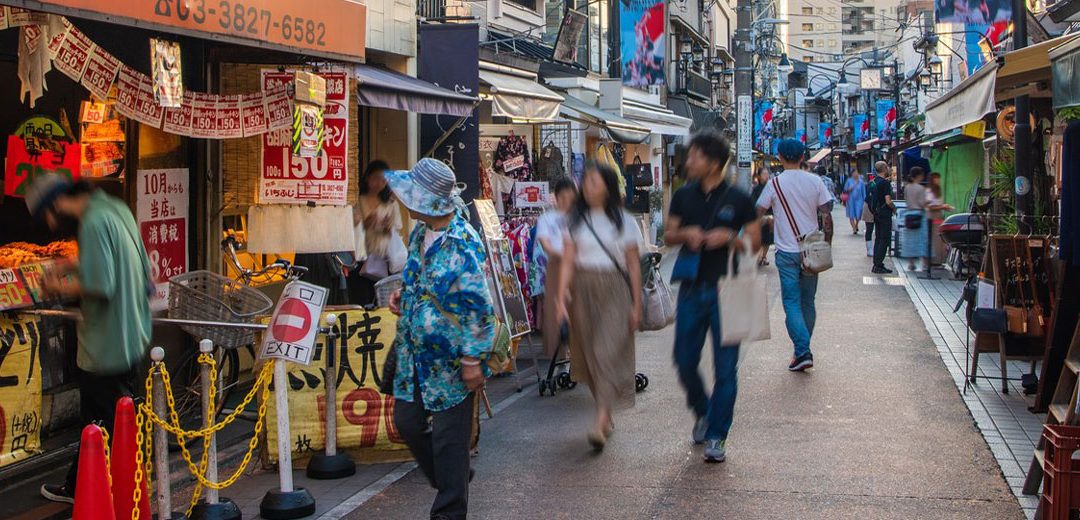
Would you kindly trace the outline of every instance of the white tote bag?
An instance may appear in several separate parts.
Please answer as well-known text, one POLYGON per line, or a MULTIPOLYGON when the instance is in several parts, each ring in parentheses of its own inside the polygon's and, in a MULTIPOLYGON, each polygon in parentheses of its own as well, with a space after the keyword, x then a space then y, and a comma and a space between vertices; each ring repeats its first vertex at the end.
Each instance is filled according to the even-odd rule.
POLYGON ((729 345, 745 344, 749 342, 770 339, 771 335, 767 297, 767 277, 758 272, 756 258, 753 254, 748 240, 744 238, 744 252, 740 254, 739 269, 735 269, 733 247, 728 256, 728 273, 720 281, 718 286, 721 321, 721 345, 729 345))

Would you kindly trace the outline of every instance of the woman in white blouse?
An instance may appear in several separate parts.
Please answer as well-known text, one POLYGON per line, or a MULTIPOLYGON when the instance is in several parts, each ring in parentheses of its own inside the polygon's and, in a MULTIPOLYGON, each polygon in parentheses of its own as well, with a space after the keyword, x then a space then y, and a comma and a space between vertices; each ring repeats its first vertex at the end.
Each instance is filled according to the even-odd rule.
POLYGON ((569 318, 571 325, 570 351, 572 378, 589 386, 596 404, 595 423, 588 433, 589 443, 597 450, 602 449, 612 430, 612 409, 618 404, 633 404, 635 388, 635 354, 634 335, 641 317, 642 295, 639 251, 641 236, 631 216, 625 212, 619 193, 618 174, 607 166, 592 164, 587 167, 582 184, 582 194, 569 217, 568 228, 564 236, 562 265, 556 311, 560 319, 569 318))

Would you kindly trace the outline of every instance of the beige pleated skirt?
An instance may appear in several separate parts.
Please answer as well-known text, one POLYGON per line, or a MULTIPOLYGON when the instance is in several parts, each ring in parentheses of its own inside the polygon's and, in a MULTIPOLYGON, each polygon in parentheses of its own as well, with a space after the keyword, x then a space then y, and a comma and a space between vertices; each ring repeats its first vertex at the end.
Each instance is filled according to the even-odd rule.
MULTIPOLYGON (((559 345, 559 332, 560 326, 555 307, 558 290, 558 282, 561 275, 561 257, 550 256, 546 265, 545 284, 545 290, 543 298, 542 317, 542 332, 544 353, 547 358, 555 355, 559 345)), ((560 354, 565 356, 565 351, 560 354)))
POLYGON ((629 289, 622 275, 616 271, 594 271, 579 269, 574 274, 569 312, 571 324, 571 375, 574 380, 588 386, 598 405, 605 408, 619 408, 633 406, 635 395, 635 377, 636 357, 634 335, 629 328, 632 300, 629 289))

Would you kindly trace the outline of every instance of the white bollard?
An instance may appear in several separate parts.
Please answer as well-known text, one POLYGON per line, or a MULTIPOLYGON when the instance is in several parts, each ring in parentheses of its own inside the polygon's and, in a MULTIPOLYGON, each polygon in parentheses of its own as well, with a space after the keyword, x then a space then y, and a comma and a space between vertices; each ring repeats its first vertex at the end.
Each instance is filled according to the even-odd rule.
MULTIPOLYGON (((210 367, 205 364, 200 364, 202 392, 202 409, 204 420, 204 429, 212 426, 214 422, 214 415, 216 411, 216 395, 211 395, 211 380, 210 367)), ((216 434, 210 434, 208 450, 206 477, 210 482, 218 482, 218 474, 216 434)), ((199 345, 199 353, 212 355, 214 350, 213 341, 204 338, 199 345)), ((219 500, 219 491, 210 487, 206 492, 206 504, 217 504, 219 500)), ((217 385, 220 385, 221 379, 219 370, 217 385)))
POLYGON ((279 458, 278 463, 279 469, 280 491, 286 494, 294 491, 293 484, 291 450, 291 437, 288 413, 288 386, 286 360, 274 359, 274 368, 275 401, 277 413, 278 451, 279 458))

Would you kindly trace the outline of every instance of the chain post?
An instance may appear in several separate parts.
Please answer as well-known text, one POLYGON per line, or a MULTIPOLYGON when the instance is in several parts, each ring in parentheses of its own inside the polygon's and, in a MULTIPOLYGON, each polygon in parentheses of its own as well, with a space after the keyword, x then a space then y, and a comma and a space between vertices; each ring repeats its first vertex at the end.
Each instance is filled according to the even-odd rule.
MULTIPOLYGON (((171 492, 170 483, 168 443, 167 431, 159 424, 154 429, 153 439, 156 480, 156 503, 158 507, 158 519, 172 518, 171 492)), ((161 371, 164 366, 164 357, 165 353, 163 347, 154 347, 151 352, 153 383, 152 401, 153 413, 159 416, 164 416, 167 412, 165 399, 166 391, 161 371)))
POLYGON ((336 368, 337 344, 340 334, 337 324, 339 319, 336 314, 331 313, 326 316, 325 367, 324 385, 325 389, 325 453, 313 456, 306 469, 306 473, 309 478, 325 480, 344 478, 355 474, 356 465, 346 453, 337 453, 336 448, 337 439, 336 435, 337 389, 336 385, 337 373, 336 368))

